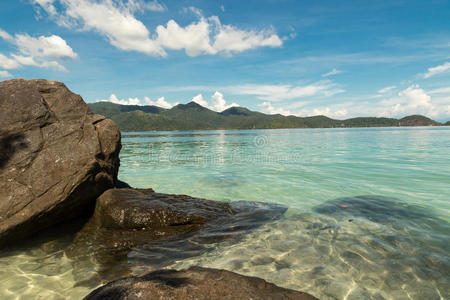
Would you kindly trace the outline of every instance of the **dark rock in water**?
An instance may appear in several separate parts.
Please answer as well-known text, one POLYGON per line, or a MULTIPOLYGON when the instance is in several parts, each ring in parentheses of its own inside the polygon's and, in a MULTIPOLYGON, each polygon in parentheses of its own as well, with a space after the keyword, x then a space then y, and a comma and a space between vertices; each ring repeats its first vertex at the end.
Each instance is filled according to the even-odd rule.
POLYGON ((314 211, 321 214, 346 217, 351 221, 355 221, 350 217, 358 217, 367 219, 379 223, 402 220, 406 220, 428 219, 428 214, 425 209, 417 206, 406 203, 397 199, 383 197, 381 196, 358 196, 356 197, 350 197, 340 198, 328 201, 323 204, 316 207, 314 211))
POLYGON ((235 273, 223 270, 195 267, 188 268, 190 269, 180 271, 172 270, 163 270, 155 271, 141 277, 131 277, 118 280, 107 284, 92 292, 83 299, 87 300, 108 299, 110 300, 155 299, 234 299, 286 299, 311 300, 317 298, 305 293, 279 287, 264 280, 259 278, 240 275, 235 273))
POLYGON ((131 265, 139 266, 144 265, 158 268, 172 263, 176 260, 199 255, 210 249, 212 244, 229 240, 235 240, 252 229, 266 222, 279 217, 285 212, 286 208, 282 206, 248 202, 237 202, 227 203, 195 198, 184 195, 173 195, 156 193, 150 189, 125 189, 109 189, 98 198, 94 214, 82 230, 78 232, 72 245, 66 249, 66 255, 78 261, 91 260, 93 256, 101 266, 99 274, 101 280, 110 280, 129 274, 131 265), (132 250, 141 252, 134 260, 128 255, 132 250))
POLYGON ((53 81, 14 79, 0 83, 0 244, 9 244, 42 229, 93 210, 96 198, 107 189, 114 186, 119 166, 120 134, 115 124, 102 116, 93 114, 80 96, 73 93, 62 83, 53 81))

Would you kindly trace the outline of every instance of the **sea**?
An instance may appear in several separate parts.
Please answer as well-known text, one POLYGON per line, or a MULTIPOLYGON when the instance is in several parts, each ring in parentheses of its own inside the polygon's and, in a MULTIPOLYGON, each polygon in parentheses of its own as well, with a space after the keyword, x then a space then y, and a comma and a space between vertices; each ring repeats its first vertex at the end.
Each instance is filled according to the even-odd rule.
MULTIPOLYGON (((121 164, 118 178, 134 187, 153 189, 157 192, 179 194, 226 202, 243 201, 284 206, 287 210, 283 215, 247 232, 238 239, 212 243, 198 255, 183 257, 169 262, 163 267, 181 269, 196 266, 226 269, 240 274, 259 277, 283 287, 304 291, 322 299, 450 299, 450 127, 404 127, 400 128, 341 128, 319 129, 233 130, 163 132, 122 132, 121 164)), ((80 264, 65 255, 65 251, 57 247, 52 251, 52 238, 47 236, 24 245, 0 252, 0 299, 80 299, 96 287, 85 283, 99 269, 95 262, 80 264)), ((143 250, 138 250, 139 257, 152 256, 143 250)), ((147 266, 139 266, 135 272, 138 276, 147 266)), ((63 237, 54 238, 67 243, 71 243, 63 237)), ((129 260, 138 254, 129 253, 129 260)), ((152 260, 148 260, 150 270, 152 260)))

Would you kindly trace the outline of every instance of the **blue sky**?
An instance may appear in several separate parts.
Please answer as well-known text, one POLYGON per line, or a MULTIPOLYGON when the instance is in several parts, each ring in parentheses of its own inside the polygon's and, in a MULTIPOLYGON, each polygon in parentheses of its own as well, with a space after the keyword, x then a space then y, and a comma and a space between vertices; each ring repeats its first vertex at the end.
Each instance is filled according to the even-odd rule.
POLYGON ((106 100, 119 103, 152 104, 169 107, 177 103, 186 103, 193 100, 212 109, 220 111, 232 105, 244 106, 257 111, 305 116, 321 114, 340 119, 358 116, 377 116, 400 117, 412 114, 423 114, 442 121, 450 119, 450 3, 446 0, 335 1, 265 0, 228 1, 110 0, 4 0, 0 2, 0 80, 18 77, 27 78, 43 78, 62 81, 73 91, 82 95, 86 102, 106 100))

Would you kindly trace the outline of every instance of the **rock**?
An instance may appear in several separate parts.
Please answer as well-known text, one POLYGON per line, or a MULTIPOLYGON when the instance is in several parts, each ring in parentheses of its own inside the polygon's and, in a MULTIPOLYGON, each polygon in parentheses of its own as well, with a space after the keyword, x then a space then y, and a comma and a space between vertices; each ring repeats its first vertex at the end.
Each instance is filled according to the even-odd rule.
POLYGON ((107 189, 115 186, 119 166, 120 134, 115 124, 102 116, 93 114, 80 96, 73 93, 60 81, 14 79, 0 82, 0 153, 0 244, 5 245, 32 234, 44 228, 92 211, 96 198, 107 189))
POLYGON ((188 269, 180 271, 172 270, 161 270, 152 272, 141 277, 132 277, 121 279, 107 284, 95 290, 83 299, 88 300, 92 300, 107 299, 111 300, 154 299, 224 299, 287 299, 310 300, 317 298, 305 293, 279 287, 264 280, 259 278, 240 275, 229 271, 215 269, 196 267, 192 267, 188 269))
MULTIPOLYGON (((91 261, 93 257, 100 266, 99 280, 110 280, 122 277, 132 273, 130 268, 146 266, 153 268, 160 268, 180 259, 199 255, 211 249, 214 243, 226 241, 237 241, 242 236, 264 223, 279 217, 285 212, 286 208, 282 206, 270 204, 246 202, 237 202, 227 203, 195 198, 184 195, 174 195, 157 193, 150 189, 142 189, 125 188, 107 190, 97 200, 94 214, 81 231, 77 233, 72 245, 66 249, 66 254, 69 258, 79 261, 91 261), (133 251, 139 251, 138 258, 133 261, 133 255, 128 254, 133 251)), ((80 277, 85 272, 80 270, 80 277)))

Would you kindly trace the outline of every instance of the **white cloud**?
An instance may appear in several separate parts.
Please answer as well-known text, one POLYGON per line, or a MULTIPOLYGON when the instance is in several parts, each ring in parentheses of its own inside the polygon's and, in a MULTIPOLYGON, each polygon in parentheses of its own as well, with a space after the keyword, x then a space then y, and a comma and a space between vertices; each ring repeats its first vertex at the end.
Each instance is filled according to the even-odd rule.
POLYGON ((272 105, 272 103, 268 102, 264 102, 258 105, 259 106, 262 108, 262 111, 268 114, 279 114, 287 116, 292 114, 290 111, 280 107, 277 107, 277 108, 272 105))
POLYGON ((167 10, 167 8, 156 0, 148 2, 147 2, 143 0, 128 0, 127 6, 130 10, 131 11, 137 11, 142 12, 147 11, 145 10, 152 11, 161 12, 167 10))
MULTIPOLYGON (((430 96, 431 92, 428 92, 416 85, 411 85, 394 96, 387 98, 383 98, 377 101, 373 101, 373 98, 369 99, 361 99, 357 102, 349 102, 316 107, 306 108, 294 114, 301 116, 308 116, 322 114, 334 118, 340 119, 352 117, 371 116, 400 118, 408 115, 419 114, 434 118, 440 118, 444 119, 450 117, 450 98, 448 93, 442 97, 438 97, 434 98, 430 96)), ((444 87, 439 93, 445 93, 444 87)))
POLYGON ((0 53, 0 67, 6 69, 15 69, 20 67, 20 64, 14 59, 9 58, 4 55, 0 53))
POLYGON ((389 86, 381 89, 377 91, 379 92, 377 93, 384 94, 390 92, 391 92, 395 89, 397 88, 394 84, 393 86, 389 86))
POLYGON ((380 115, 387 116, 397 116, 411 114, 421 114, 433 117, 437 115, 437 111, 431 101, 431 97, 427 94, 425 90, 421 89, 418 85, 411 85, 411 86, 402 91, 397 94, 399 95, 386 100, 380 101, 381 107, 385 106, 383 112, 382 110, 380 115))
POLYGON ((238 104, 233 102, 233 103, 228 105, 225 100, 222 93, 221 93, 217 91, 211 96, 211 99, 212 105, 211 105, 204 99, 202 94, 199 94, 193 97, 191 101, 195 102, 200 105, 209 109, 219 112, 221 112, 231 107, 235 106, 239 106, 238 104))
POLYGON ((116 104, 127 105, 141 105, 140 100, 137 98, 130 98, 127 100, 122 99, 118 99, 116 95, 115 94, 111 94, 109 98, 109 99, 98 100, 101 102, 111 102, 116 104))
POLYGON ((65 67, 60 64, 57 60, 77 59, 77 55, 64 39, 56 35, 46 36, 41 36, 37 38, 32 37, 27 34, 17 34, 13 36, 6 32, 0 29, 0 37, 17 47, 19 53, 15 54, 11 54, 9 58, 2 54, 0 54, 0 67, 7 69, 13 69, 18 68, 23 65, 28 66, 32 66, 56 69, 54 70, 66 71, 65 67))
POLYGON ((431 90, 427 93, 431 94, 449 94, 450 96, 450 87, 442 87, 444 88, 439 88, 431 90))
POLYGON ((125 5, 121 1, 117 4, 110 0, 99 1, 85 0, 72 1, 66 0, 59 1, 65 9, 65 14, 58 15, 58 24, 70 27, 81 27, 82 30, 93 30, 103 35, 109 40, 110 44, 122 50, 143 52, 148 55, 155 55, 164 56, 165 52, 156 42, 149 37, 150 33, 142 22, 136 19, 133 14, 133 9, 125 5))
POLYGON ((14 41, 14 37, 12 36, 8 33, 0 28, 0 38, 1 38, 9 42, 13 42, 14 41))
POLYGON ((8 72, 9 71, 0 70, 0 78, 8 78, 14 76, 8 72))
POLYGON ((213 48, 218 52, 223 52, 227 53, 240 52, 247 50, 265 46, 272 47, 278 47, 282 46, 282 41, 277 34, 271 31, 261 31, 257 32, 253 31, 244 31, 230 25, 222 25, 217 17, 210 18, 216 26, 217 33, 214 38, 214 43, 213 48))
POLYGON ((15 37, 15 44, 19 47, 19 51, 24 54, 33 57, 46 57, 54 59, 74 59, 78 56, 72 49, 71 47, 67 45, 66 41, 60 37, 55 35, 47 36, 41 36, 38 38, 33 38, 26 34, 17 34, 15 37))
POLYGON ((321 95, 327 97, 340 93, 345 92, 344 90, 336 88, 336 84, 328 80, 324 80, 308 85, 303 86, 281 85, 267 85, 249 84, 229 87, 230 92, 237 94, 252 95, 256 95, 258 99, 272 101, 279 101, 314 96, 321 95))
POLYGON ((346 118, 348 115, 348 110, 344 108, 333 107, 325 106, 327 107, 323 107, 308 109, 303 109, 295 115, 307 117, 308 116, 314 116, 323 115, 331 118, 340 119, 346 118))
POLYGON ((323 115, 337 119, 344 119, 354 117, 369 116, 384 117, 401 118, 408 115, 419 114, 427 116, 436 119, 446 119, 450 118, 450 89, 449 87, 432 90, 428 92, 417 85, 411 85, 394 95, 388 96, 381 94, 376 97, 361 97, 357 101, 341 102, 334 104, 325 104, 321 105, 316 102, 298 102, 275 107, 269 101, 258 105, 262 108, 262 111, 270 114, 279 113, 285 115, 294 115, 304 117, 318 115, 323 115))
POLYGON ((220 8, 222 12, 225 12, 225 8, 224 5, 221 5, 220 8))
POLYGON ((153 101, 148 97, 144 97, 144 101, 145 105, 152 105, 164 108, 169 109, 179 104, 179 102, 172 104, 166 101, 165 98, 166 97, 161 97, 156 100, 157 101, 153 101))
POLYGON ((230 25, 222 25, 217 15, 207 18, 203 17, 201 11, 195 8, 188 9, 198 16, 199 20, 184 27, 180 26, 176 21, 171 20, 165 25, 158 25, 153 36, 144 24, 135 17, 134 12, 151 7, 155 9, 163 7, 157 2, 146 3, 142 1, 135 0, 129 1, 125 4, 120 0, 116 1, 108 0, 95 1, 91 0, 80 0, 76 1, 64 0, 47 1, 41 0, 34 0, 35 4, 40 5, 59 25, 86 30, 96 31, 107 38, 111 45, 126 51, 135 51, 154 56, 167 56, 166 50, 184 50, 188 56, 196 56, 204 54, 213 55, 222 53, 227 55, 261 47, 282 47, 282 41, 273 30, 267 30, 257 31, 253 30, 245 31, 230 25), (62 5, 63 11, 54 13, 55 6, 52 4, 57 1, 62 5))
POLYGON ((50 16, 55 16, 57 13, 55 6, 53 4, 54 0, 32 0, 32 2, 38 5, 44 9, 50 16))
POLYGON ((204 99, 202 94, 197 94, 199 95, 194 96, 191 101, 192 101, 204 107, 209 108, 210 108, 210 107, 207 101, 205 100, 204 99))
POLYGON ((24 56, 16 55, 12 54, 11 56, 20 64, 26 66, 33 66, 37 67, 50 68, 56 70, 63 71, 67 71, 67 69, 59 63, 56 61, 49 61, 41 59, 38 58, 37 62, 34 57, 30 56, 24 56))
POLYGON ((197 56, 201 54, 215 54, 216 50, 211 45, 209 34, 210 34, 210 24, 203 19, 196 23, 192 23, 184 28, 179 26, 174 20, 170 20, 165 27, 161 25, 156 28, 157 36, 157 42, 161 47, 172 50, 185 50, 186 54, 190 56, 197 56))
POLYGON ((326 77, 339 74, 343 72, 342 71, 334 68, 335 69, 333 69, 329 72, 322 75, 322 77, 326 77))
POLYGON ((123 99, 119 99, 115 94, 111 94, 109 98, 107 99, 97 100, 97 102, 111 102, 116 104, 127 105, 137 105, 141 106, 146 105, 152 105, 164 108, 169 109, 178 104, 180 104, 178 102, 174 104, 169 103, 165 99, 165 97, 161 97, 159 98, 155 101, 152 100, 148 97, 144 97, 144 99, 143 104, 140 99, 136 97, 134 98, 123 99))
POLYGON ((436 75, 444 73, 450 72, 450 62, 445 62, 444 64, 434 67, 429 68, 427 73, 426 73, 422 76, 425 78, 429 78, 436 75))
POLYGON ((213 109, 219 112, 223 111, 231 107, 238 106, 239 106, 238 104, 234 103, 227 105, 222 93, 216 91, 211 98, 213 102, 213 109))

